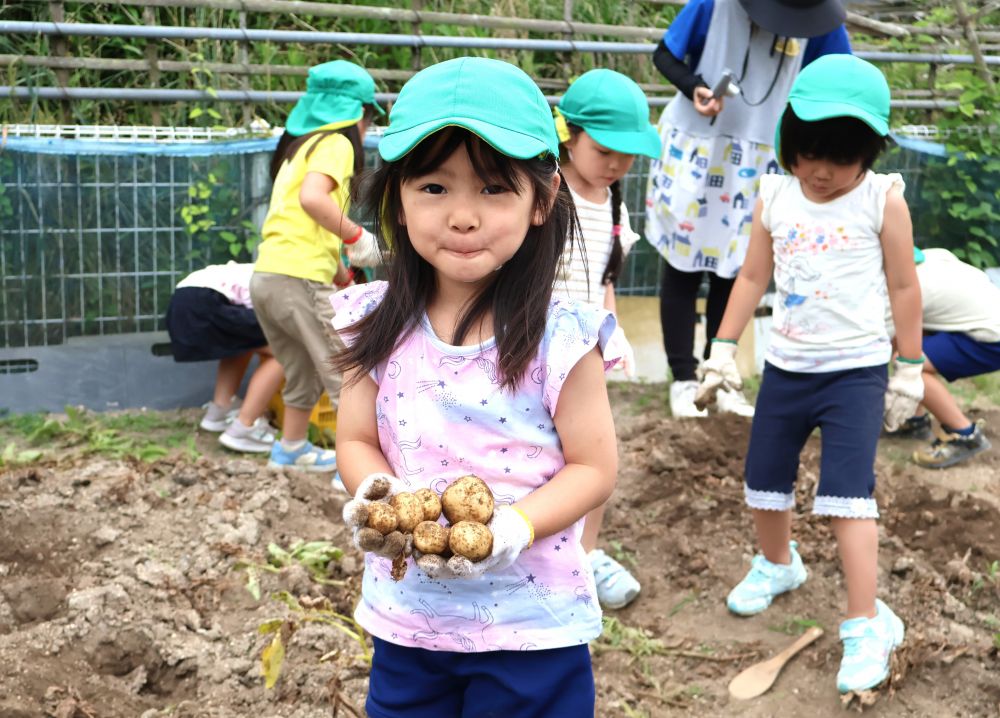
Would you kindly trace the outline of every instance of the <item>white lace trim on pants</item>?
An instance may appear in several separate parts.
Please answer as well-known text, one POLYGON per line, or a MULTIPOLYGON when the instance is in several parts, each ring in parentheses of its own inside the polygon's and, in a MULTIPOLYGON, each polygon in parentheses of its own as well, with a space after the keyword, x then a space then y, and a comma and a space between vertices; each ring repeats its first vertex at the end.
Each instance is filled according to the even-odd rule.
POLYGON ((823 496, 816 496, 813 509, 813 514, 832 516, 844 518, 878 518, 879 514, 875 498, 823 496))
POLYGON ((785 493, 769 491, 763 491, 750 489, 745 483, 745 498, 748 506, 755 509, 781 511, 788 510, 794 508, 795 502, 793 493, 785 493))

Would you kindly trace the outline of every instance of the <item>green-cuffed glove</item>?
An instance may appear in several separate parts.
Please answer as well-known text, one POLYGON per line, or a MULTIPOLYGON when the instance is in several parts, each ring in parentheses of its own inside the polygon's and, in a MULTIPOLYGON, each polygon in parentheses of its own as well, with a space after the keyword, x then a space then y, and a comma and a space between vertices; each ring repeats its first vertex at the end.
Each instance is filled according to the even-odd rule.
POLYGON ((737 343, 717 339, 712 341, 709 358, 703 363, 701 369, 702 377, 695 396, 694 402, 696 407, 701 411, 716 401, 716 394, 720 388, 728 390, 740 390, 742 386, 742 379, 735 361, 735 357, 737 350, 737 343))
POLYGON ((887 431, 895 431, 910 417, 914 415, 924 396, 924 386, 922 377, 923 359, 918 362, 908 361, 901 361, 897 358, 893 363, 893 374, 889 380, 885 400, 885 411, 883 421, 884 426, 887 431))

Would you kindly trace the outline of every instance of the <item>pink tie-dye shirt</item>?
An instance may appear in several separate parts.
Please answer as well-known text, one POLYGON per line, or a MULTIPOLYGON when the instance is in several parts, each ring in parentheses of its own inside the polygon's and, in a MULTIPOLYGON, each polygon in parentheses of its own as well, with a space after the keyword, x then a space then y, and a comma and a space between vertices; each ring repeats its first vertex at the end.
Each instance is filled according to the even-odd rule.
MULTIPOLYGON (((617 322, 609 311, 569 301, 553 300, 538 355, 515 393, 501 391, 496 367, 497 349, 492 339, 478 346, 450 346, 438 339, 425 318, 371 375, 378 387, 376 412, 381 449, 396 476, 415 490, 428 487, 440 493, 449 482, 471 472, 488 482, 499 503, 513 503, 544 484, 566 464, 553 421, 562 385, 575 364, 598 345, 603 353, 617 322)), ((373 635, 399 645, 454 652, 549 649, 586 643, 600 635, 601 619, 592 573, 580 543, 582 519, 557 534, 539 539, 507 569, 476 579, 433 580, 411 562, 404 579, 395 583, 390 577, 390 561, 367 553, 362 593, 354 618, 373 635)), ((341 290, 332 300, 337 313, 333 323, 348 344, 354 341, 350 331, 342 331, 374 309, 385 295, 386 283, 374 282, 341 290)), ((604 353, 606 369, 619 358, 604 353)))

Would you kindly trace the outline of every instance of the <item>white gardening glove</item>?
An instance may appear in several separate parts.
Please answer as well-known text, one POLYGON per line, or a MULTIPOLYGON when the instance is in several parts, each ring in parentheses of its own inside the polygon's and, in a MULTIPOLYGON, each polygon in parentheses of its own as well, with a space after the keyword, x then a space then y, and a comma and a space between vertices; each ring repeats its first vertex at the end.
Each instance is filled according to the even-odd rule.
POLYGON ((728 390, 738 390, 742 388, 742 379, 735 361, 737 346, 735 342, 716 340, 712 341, 709 358, 703 363, 701 369, 702 377, 696 393, 694 403, 699 410, 703 410, 715 402, 717 392, 720 388, 728 390))
POLYGON ((375 529, 366 527, 369 515, 369 506, 374 503, 389 503, 393 495, 409 490, 407 485, 396 477, 385 473, 373 473, 365 478, 355 491, 355 498, 345 504, 343 510, 344 523, 353 530, 353 544, 362 551, 375 553, 386 558, 394 559, 402 555, 408 555, 412 550, 412 534, 406 535, 399 531, 394 531, 384 536, 375 529))
POLYGON ((922 377, 923 363, 922 359, 919 363, 903 362, 897 358, 893 363, 893 374, 889 380, 885 400, 884 426, 887 431, 895 431, 910 417, 914 415, 924 395, 924 385, 922 377))
POLYGON ((636 376, 636 367, 634 351, 629 343, 621 326, 619 324, 614 331, 608 341, 608 348, 620 355, 620 359, 612 369, 623 371, 624 375, 627 380, 634 380, 636 376))
POLYGON ((366 229, 362 228, 362 231, 358 240, 349 244, 345 243, 346 253, 352 267, 374 267, 381 263, 381 253, 378 247, 377 241, 374 235, 366 229))
POLYGON ((463 556, 455 555, 446 561, 440 557, 427 554, 418 557, 415 563, 431 577, 439 579, 460 578, 478 578, 487 573, 501 570, 510 566, 515 561, 522 551, 532 544, 534 536, 533 528, 526 517, 518 510, 510 506, 504 505, 496 508, 488 526, 493 536, 493 545, 491 555, 476 563, 463 556))

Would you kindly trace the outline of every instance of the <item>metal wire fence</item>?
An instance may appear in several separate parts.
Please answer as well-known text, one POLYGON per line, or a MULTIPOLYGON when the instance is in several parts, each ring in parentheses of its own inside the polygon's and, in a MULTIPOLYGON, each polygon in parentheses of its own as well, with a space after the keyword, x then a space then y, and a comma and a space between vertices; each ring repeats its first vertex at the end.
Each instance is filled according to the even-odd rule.
MULTIPOLYGON (((71 338, 163 330, 163 316, 176 283, 196 268, 233 259, 247 262, 269 196, 268 166, 275 141, 273 137, 250 139, 238 133, 129 128, 110 133, 107 128, 51 127, 45 128, 13 127, 0 154, 0 348, 61 345, 71 338)), ((903 172, 918 239, 933 226, 940 236, 929 238, 934 246, 961 246, 967 239, 958 228, 949 228, 947 208, 934 203, 935 187, 947 182, 947 158, 936 157, 920 144, 900 147, 889 154, 879 170, 903 172)), ((656 295, 663 261, 647 242, 638 242, 627 259, 617 288, 621 295, 656 295)), ((643 234, 648 160, 639 157, 622 185, 632 227, 643 234)), ((366 144, 373 148, 378 139, 372 136, 366 144)), ((377 153, 367 152, 369 165, 377 153)))

